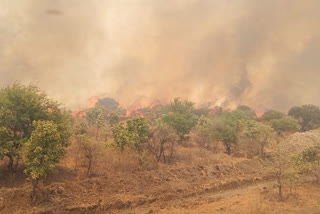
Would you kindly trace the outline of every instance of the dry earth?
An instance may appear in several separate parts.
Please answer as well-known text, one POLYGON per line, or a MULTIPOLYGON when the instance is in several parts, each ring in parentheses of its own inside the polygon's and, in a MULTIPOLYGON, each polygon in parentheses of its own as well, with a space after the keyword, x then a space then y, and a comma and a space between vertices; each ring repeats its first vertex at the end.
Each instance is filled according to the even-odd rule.
MULTIPOLYGON (((0 213, 8 214, 13 213, 19 214, 32 213, 75 213, 190 213, 305 213, 320 213, 319 207, 320 199, 320 187, 309 182, 299 185, 284 203, 276 200, 276 188, 274 184, 274 169, 270 160, 263 161, 258 158, 249 159, 241 157, 230 157, 224 154, 216 154, 212 155, 201 153, 187 161, 178 162, 173 165, 167 165, 161 164, 155 167, 141 168, 128 167, 124 170, 111 169, 107 167, 100 169, 100 173, 90 178, 83 178, 73 167, 60 164, 56 173, 46 180, 41 186, 38 203, 30 206, 30 197, 31 185, 26 181, 21 169, 13 174, 8 174, 3 163, 0 172, 0 213)), ((320 131, 310 131, 312 132, 295 134, 288 138, 285 151, 290 151, 290 154, 300 150, 320 139, 320 131)), ((195 153, 195 148, 183 148, 182 153, 188 156, 195 153)), ((96 165, 107 166, 110 161, 106 160, 96 165)))

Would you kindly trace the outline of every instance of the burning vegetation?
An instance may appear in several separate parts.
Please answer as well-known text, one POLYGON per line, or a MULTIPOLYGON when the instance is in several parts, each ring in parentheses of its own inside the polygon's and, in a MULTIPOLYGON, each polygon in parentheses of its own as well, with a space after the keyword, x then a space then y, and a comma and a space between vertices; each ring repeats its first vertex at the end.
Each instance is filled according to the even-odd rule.
POLYGON ((74 164, 86 172, 77 171, 78 175, 90 178, 99 174, 95 168, 105 166, 99 162, 112 153, 119 158, 120 163, 124 163, 126 157, 131 157, 129 162, 136 161, 136 167, 145 168, 166 165, 172 165, 184 162, 180 152, 188 148, 192 148, 192 153, 199 149, 213 155, 218 154, 224 154, 232 158, 235 156, 249 160, 256 157, 274 166, 279 186, 279 200, 284 200, 286 196, 283 190, 284 180, 289 179, 286 168, 291 169, 296 173, 300 175, 312 173, 319 183, 319 161, 320 153, 319 146, 315 144, 306 148, 300 153, 295 153, 296 157, 289 162, 291 153, 287 156, 279 155, 278 147, 289 136, 297 132, 306 132, 320 127, 320 108, 314 105, 305 105, 291 108, 287 114, 275 110, 255 111, 250 107, 243 105, 232 110, 219 107, 196 108, 193 102, 176 98, 168 105, 157 101, 146 107, 139 105, 126 109, 122 108, 117 101, 111 98, 104 98, 92 97, 86 109, 69 112, 47 96, 45 92, 33 85, 23 85, 16 83, 0 89, 0 157, 2 162, 7 164, 9 172, 14 172, 22 169, 26 176, 32 182, 31 204, 39 203, 42 192, 38 187, 54 171, 56 164, 66 155, 67 147, 71 146, 68 155, 74 158, 74 164), (286 163, 281 159, 287 158, 286 163), (78 166, 80 160, 82 165, 78 166))
POLYGON ((279 200, 284 200, 286 196, 283 191, 284 180, 289 179, 289 175, 284 167, 292 169, 299 175, 312 173, 319 183, 319 161, 320 153, 319 146, 315 144, 306 148, 300 153, 296 153, 291 166, 289 159, 292 154, 288 154, 286 162, 282 162, 284 157, 277 149, 287 137, 297 132, 306 132, 320 127, 320 108, 313 105, 305 105, 291 108, 287 114, 275 110, 255 111, 250 107, 243 105, 232 110, 219 107, 196 108, 193 102, 176 98, 169 104, 153 102, 146 108, 139 105, 126 109, 122 108, 117 101, 111 98, 104 98, 92 97, 86 109, 82 109, 72 112, 67 111, 54 101, 48 98, 45 92, 33 85, 23 85, 17 83, 0 89, 0 156, 2 163, 6 163, 10 173, 22 169, 26 176, 32 182, 31 205, 39 202, 42 192, 37 188, 53 171, 57 163, 62 159, 71 144, 68 155, 74 158, 76 167, 81 159, 80 169, 85 169, 85 172, 77 171, 80 177, 84 175, 89 178, 96 174, 97 163, 108 155, 112 154, 118 157, 120 162, 127 156, 136 161, 136 167, 145 168, 159 166, 159 164, 173 165, 183 161, 178 151, 189 148, 196 148, 211 154, 225 154, 230 157, 235 156, 250 160, 256 157, 274 166, 279 186, 279 200), (23 165, 19 164, 23 160, 23 165))
MULTIPOLYGON (((319 208, 319 194, 307 199, 303 193, 303 185, 308 181, 307 189, 320 189, 320 96, 319 92, 320 14, 320 0, 261 1, 253 0, 228 1, 214 0, 139 1, 125 0, 72 0, 0 1, 0 29, 0 213, 126 213, 128 208, 133 213, 171 213, 173 207, 189 209, 228 196, 224 191, 230 189, 237 193, 245 183, 250 188, 260 181, 263 192, 252 197, 271 202, 286 202, 294 206, 302 206, 300 201, 307 201, 311 209, 319 208), (211 193, 223 192, 211 197, 211 193)), ((234 213, 235 209, 221 207, 213 209, 219 213, 234 213)), ((231 201, 230 206, 241 203, 231 201)))

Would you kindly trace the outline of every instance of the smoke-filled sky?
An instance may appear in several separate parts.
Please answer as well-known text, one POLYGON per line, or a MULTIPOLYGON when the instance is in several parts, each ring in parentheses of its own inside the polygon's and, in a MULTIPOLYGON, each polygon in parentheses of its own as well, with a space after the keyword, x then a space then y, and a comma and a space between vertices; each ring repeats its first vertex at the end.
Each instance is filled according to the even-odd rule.
POLYGON ((85 106, 91 96, 113 97, 124 106, 136 104, 148 104, 155 100, 167 101, 178 96, 200 103, 208 103, 233 107, 240 104, 246 104, 256 108, 273 108, 285 111, 291 106, 309 103, 320 105, 320 0, 191 0, 64 0, 0 0, 0 85, 6 85, 18 80, 24 83, 35 83, 47 91, 49 95, 71 107, 85 106))

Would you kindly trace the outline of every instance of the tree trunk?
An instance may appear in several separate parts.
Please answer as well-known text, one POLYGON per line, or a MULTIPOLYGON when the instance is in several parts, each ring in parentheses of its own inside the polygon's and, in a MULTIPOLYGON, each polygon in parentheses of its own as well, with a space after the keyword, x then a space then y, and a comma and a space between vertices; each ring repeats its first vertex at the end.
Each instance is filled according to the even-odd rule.
POLYGON ((99 127, 97 127, 96 132, 96 140, 98 140, 99 127))
POLYGON ((13 157, 9 157, 9 162, 7 166, 8 167, 8 171, 11 172, 13 171, 14 158, 13 157))
POLYGON ((87 172, 87 176, 89 177, 91 169, 92 163, 92 158, 89 158, 89 162, 87 172))
POLYGON ((320 172, 317 172, 317 170, 314 174, 316 178, 316 181, 319 185, 320 183, 320 172))
POLYGON ((33 189, 32 190, 31 198, 31 202, 33 205, 36 201, 36 191, 39 180, 37 178, 36 180, 32 180, 33 189))
POLYGON ((162 144, 161 142, 159 155, 157 161, 160 162, 161 158, 164 154, 164 150, 163 143, 162 144))
POLYGON ((14 170, 17 170, 18 168, 20 158, 18 156, 16 159, 15 167, 14 165, 14 170))
POLYGON ((225 146, 227 150, 227 154, 230 155, 231 155, 231 146, 229 144, 225 144, 225 146))
POLYGON ((163 159, 163 163, 166 163, 166 159, 164 151, 162 153, 163 159))
POLYGON ((265 144, 261 144, 260 155, 260 157, 264 157, 264 148, 265 144))
POLYGON ((172 161, 173 157, 174 147, 174 143, 171 144, 170 157, 170 163, 172 161))
POLYGON ((280 161, 278 170, 277 175, 278 188, 278 192, 279 200, 283 200, 282 184, 282 162, 280 161))
MULTIPOLYGON (((279 199, 282 200, 283 198, 282 187, 282 183, 280 183, 279 186, 279 199)), ((281 181, 280 180, 280 182, 281 182, 281 181)))

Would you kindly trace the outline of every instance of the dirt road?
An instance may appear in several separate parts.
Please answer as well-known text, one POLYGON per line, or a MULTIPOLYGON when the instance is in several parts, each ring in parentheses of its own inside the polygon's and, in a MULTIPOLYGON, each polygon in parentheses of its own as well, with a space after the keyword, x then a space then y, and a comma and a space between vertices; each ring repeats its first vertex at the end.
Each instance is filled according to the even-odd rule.
POLYGON ((257 214, 278 213, 287 214, 291 213, 298 214, 320 214, 320 187, 315 186, 312 184, 305 184, 297 187, 296 193, 287 198, 285 202, 279 202, 276 198, 277 193, 276 182, 274 181, 270 181, 239 187, 239 188, 216 192, 210 192, 183 198, 174 198, 171 200, 164 202, 159 202, 129 210, 124 210, 113 213, 133 214, 142 213, 180 214, 215 214, 257 214))

